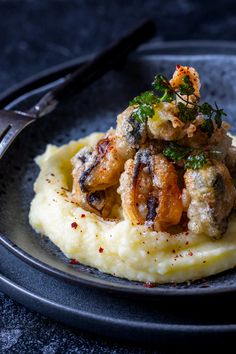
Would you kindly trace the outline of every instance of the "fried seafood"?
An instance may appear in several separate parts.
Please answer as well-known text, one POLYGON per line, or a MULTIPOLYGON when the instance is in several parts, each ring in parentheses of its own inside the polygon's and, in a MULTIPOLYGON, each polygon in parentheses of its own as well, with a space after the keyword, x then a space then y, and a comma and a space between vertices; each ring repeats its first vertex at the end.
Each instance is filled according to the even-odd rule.
POLYGON ((178 283, 200 279, 236 267, 236 188, 236 137, 232 137, 227 133, 229 126, 223 119, 226 114, 216 103, 200 102, 200 82, 198 74, 194 68, 178 65, 171 81, 161 74, 155 75, 151 90, 142 93, 131 100, 128 108, 118 115, 115 129, 111 129, 104 133, 94 133, 84 138, 59 147, 49 145, 45 153, 36 159, 41 170, 34 187, 36 194, 31 206, 30 215, 30 222, 36 231, 50 238, 74 264, 78 262, 96 268, 100 271, 131 280, 145 282, 144 286, 155 283, 178 283))
POLYGON ((121 173, 123 169, 125 161, 134 154, 133 150, 128 145, 125 141, 117 137, 117 136, 113 131, 109 131, 103 138, 99 140, 94 149, 83 149, 76 155, 72 159, 74 183, 78 184, 82 192, 95 192, 107 189, 108 188, 117 184, 121 173))
POLYGON ((142 149, 137 152, 134 160, 132 159, 128 160, 125 165, 125 170, 120 179, 119 193, 121 193, 122 205, 125 215, 131 220, 133 224, 145 224, 157 231, 162 230, 166 230, 169 226, 178 224, 182 214, 182 207, 181 194, 177 182, 177 174, 172 164, 161 154, 153 154, 150 149, 142 149))
POLYGON ((196 234, 207 234, 213 238, 219 238, 226 230, 229 216, 233 208, 236 194, 231 175, 236 177, 236 150, 232 146, 232 139, 227 133, 229 125, 221 119, 225 114, 223 110, 206 103, 199 105, 200 95, 200 82, 198 74, 194 68, 190 67, 177 65, 172 78, 169 82, 163 75, 157 75, 153 84, 156 90, 160 90, 164 95, 160 98, 152 91, 147 91, 134 99, 128 108, 118 115, 116 129, 108 131, 97 143, 94 148, 84 148, 72 158, 73 172, 73 188, 72 199, 83 208, 105 218, 109 215, 119 192, 121 198, 124 214, 134 225, 145 225, 156 231, 167 230, 172 226, 180 223, 182 213, 188 217, 188 228, 196 234))
POLYGON ((132 110, 130 107, 117 117, 117 130, 111 130, 96 144, 95 148, 85 148, 81 150, 72 158, 73 172, 73 191, 72 195, 73 200, 86 210, 93 212, 104 217, 108 216, 115 198, 116 190, 115 186, 118 184, 120 176, 124 169, 124 164, 126 160, 133 157, 140 145, 146 141, 146 125, 138 122, 132 118, 132 110))
POLYGON ((147 120, 147 124, 148 134, 149 138, 153 139, 169 141, 177 140, 182 138, 186 135, 186 131, 183 128, 184 124, 179 119, 177 115, 178 114, 178 110, 175 104, 171 103, 163 102, 164 103, 157 104, 154 108, 155 113, 153 117, 147 120))
POLYGON ((173 88, 178 90, 183 83, 183 81, 184 77, 188 77, 193 86, 194 90, 194 91, 193 95, 190 95, 189 100, 193 102, 200 99, 200 81, 199 76, 197 72, 193 67, 183 66, 177 65, 175 71, 171 80, 170 79, 170 83, 173 88))
MULTIPOLYGON (((202 168, 197 170, 190 169, 186 171, 184 177, 186 188, 184 194, 187 201, 186 194, 189 196, 189 205, 187 205, 187 215, 189 219, 188 227, 190 231, 192 231, 197 234, 206 234, 214 238, 218 238, 227 230, 228 218, 233 208, 236 194, 236 191, 231 177, 228 170, 224 164, 217 160, 212 160, 202 168)), ((186 202, 185 204, 185 210, 186 208, 186 202)))
MULTIPOLYGON (((185 138, 183 137, 191 138, 197 130, 198 126, 202 123, 202 119, 201 115, 199 116, 193 121, 185 125, 178 117, 179 110, 177 104, 180 101, 182 101, 181 98, 186 99, 185 95, 180 95, 176 99, 176 101, 168 102, 162 102, 156 105, 154 109, 155 113, 153 117, 147 120, 148 131, 151 138, 164 140, 168 141, 179 140, 185 138)), ((177 66, 172 79, 170 80, 170 84, 174 89, 178 91, 179 87, 183 84, 183 78, 187 76, 192 84, 195 93, 191 95, 187 98, 189 102, 195 102, 199 100, 200 96, 200 83, 199 76, 195 69, 191 67, 177 66)))
MULTIPOLYGON (((94 213, 105 218, 108 217, 109 214, 115 199, 115 189, 111 187, 105 190, 101 190, 97 189, 88 191, 83 185, 82 181, 84 180, 84 175, 87 170, 86 164, 90 159, 94 159, 93 152, 91 148, 85 148, 80 150, 78 154, 73 157, 72 162, 74 168, 72 174, 73 179, 72 200, 86 210, 94 213)), ((92 164, 89 166, 93 166, 92 164)), ((92 174, 92 167, 91 172, 92 174)))
POLYGON ((117 120, 116 134, 127 146, 130 150, 134 151, 138 149, 141 145, 145 143, 147 139, 147 126, 146 122, 140 122, 135 119, 132 115, 134 108, 135 107, 130 106, 124 111, 118 115, 117 120))

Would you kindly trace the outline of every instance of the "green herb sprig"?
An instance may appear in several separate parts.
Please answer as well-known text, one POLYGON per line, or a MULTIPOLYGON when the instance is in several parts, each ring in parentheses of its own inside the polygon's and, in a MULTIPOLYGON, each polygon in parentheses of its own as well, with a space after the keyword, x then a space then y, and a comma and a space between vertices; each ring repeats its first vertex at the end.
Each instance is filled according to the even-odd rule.
POLYGON ((192 148, 188 147, 181 146, 175 142, 171 142, 168 146, 164 148, 163 153, 168 158, 176 163, 182 161, 183 161, 185 170, 186 169, 199 169, 203 167, 207 162, 207 158, 204 152, 200 151, 194 151, 192 148), (193 154, 190 153, 195 153, 193 154))
POLYGON ((175 162, 178 162, 184 159, 192 150, 192 149, 188 147, 184 147, 177 144, 177 143, 172 142, 163 150, 163 154, 170 159, 175 162))
POLYGON ((202 104, 198 104, 198 97, 196 97, 196 103, 189 100, 190 96, 194 95, 194 87, 188 75, 183 76, 183 81, 178 90, 175 90, 171 85, 168 79, 163 75, 160 74, 155 76, 152 85, 154 89, 153 91, 147 91, 136 97, 130 102, 130 105, 137 105, 133 112, 133 117, 140 122, 146 122, 147 119, 153 117, 155 113, 153 105, 163 102, 169 102, 173 101, 175 95, 180 98, 180 102, 178 102, 179 118, 184 123, 190 122, 195 120, 199 113, 203 114, 204 119, 200 127, 201 130, 206 133, 210 138, 214 131, 214 122, 217 128, 220 128, 222 124, 222 116, 226 116, 224 110, 219 108, 215 102, 215 107, 206 102, 202 104))
POLYGON ((188 157, 185 162, 185 168, 188 169, 194 169, 194 170, 202 168, 207 162, 207 160, 206 156, 204 152, 200 152, 200 153, 196 155, 192 155, 188 156, 188 157))

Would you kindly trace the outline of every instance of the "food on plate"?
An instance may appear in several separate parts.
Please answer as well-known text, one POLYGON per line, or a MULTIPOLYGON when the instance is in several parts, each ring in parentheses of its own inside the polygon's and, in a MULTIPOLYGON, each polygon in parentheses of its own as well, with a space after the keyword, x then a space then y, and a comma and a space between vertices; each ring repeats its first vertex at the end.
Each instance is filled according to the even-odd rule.
POLYGON ((236 265, 236 226, 235 207, 236 191, 234 181, 236 170, 236 139, 228 134, 229 124, 222 119, 226 116, 224 110, 215 105, 200 101, 200 78, 195 68, 177 65, 171 81, 162 75, 156 75, 153 84, 153 90, 147 91, 134 98, 124 112, 118 115, 115 129, 110 129, 105 133, 94 133, 86 137, 59 147, 49 145, 44 154, 35 159, 41 170, 35 184, 35 196, 32 202, 29 217, 31 225, 37 232, 50 238, 70 260, 91 266, 112 275, 138 281, 156 283, 181 282, 198 279, 224 271, 236 265))

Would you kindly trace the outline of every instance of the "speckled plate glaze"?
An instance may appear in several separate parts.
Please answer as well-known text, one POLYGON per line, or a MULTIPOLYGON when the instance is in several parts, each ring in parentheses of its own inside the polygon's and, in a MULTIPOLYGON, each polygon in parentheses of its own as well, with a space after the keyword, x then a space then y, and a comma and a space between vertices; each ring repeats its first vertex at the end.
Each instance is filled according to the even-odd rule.
MULTIPOLYGON (((48 116, 30 126, 20 134, 0 163, 0 241, 2 245, 29 264, 56 277, 75 283, 94 287, 100 289, 132 295, 159 296, 200 296, 230 293, 236 291, 236 270, 230 270, 221 274, 199 281, 188 284, 175 285, 161 285, 150 289, 144 288, 142 283, 132 282, 101 273, 95 269, 81 265, 71 265, 58 249, 46 238, 42 238, 33 231, 28 222, 28 214, 31 201, 33 197, 33 183, 39 171, 34 161, 34 157, 43 152, 48 143, 59 145, 64 144, 73 139, 77 139, 94 131, 104 131, 114 124, 117 114, 124 109, 131 98, 141 91, 148 89, 150 83, 155 73, 160 72, 170 76, 176 63, 195 66, 201 75, 202 87, 202 94, 206 100, 211 102, 218 101, 228 114, 228 119, 232 125, 232 132, 236 134, 236 125, 234 121, 236 94, 236 44, 232 43, 185 42, 179 43, 164 43, 154 42, 143 47, 135 54, 129 58, 122 70, 111 72, 75 98, 68 100, 59 106, 57 110, 48 116)), ((0 108, 7 107, 13 109, 25 109, 30 107, 40 95, 61 80, 62 76, 69 72, 78 65, 89 59, 86 57, 46 71, 30 79, 9 91, 0 97, 0 108)))

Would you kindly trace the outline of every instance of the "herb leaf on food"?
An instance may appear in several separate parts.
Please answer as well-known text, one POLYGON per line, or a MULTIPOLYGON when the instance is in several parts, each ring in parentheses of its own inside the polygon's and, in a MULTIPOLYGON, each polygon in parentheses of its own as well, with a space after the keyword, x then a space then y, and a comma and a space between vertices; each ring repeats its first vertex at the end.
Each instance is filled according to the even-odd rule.
POLYGON ((134 110, 132 114, 133 118, 137 120, 138 122, 142 123, 146 122, 147 119, 152 117, 154 114, 155 113, 153 108, 152 105, 144 103, 142 104, 141 104, 136 108, 134 110))
POLYGON ((188 75, 187 75, 183 77, 183 83, 180 85, 179 90, 179 91, 181 95, 186 95, 188 96, 193 95, 195 90, 194 89, 193 84, 192 84, 188 75))
POLYGON ((135 97, 131 102, 130 100, 130 105, 143 104, 156 104, 160 102, 159 98, 155 95, 153 91, 146 91, 140 94, 140 95, 135 97))
POLYGON ((198 114, 198 110, 197 106, 194 105, 190 107, 187 107, 183 102, 179 102, 178 104, 179 114, 179 116, 178 114, 180 120, 185 123, 190 122, 195 120, 198 114))
POLYGON ((205 119, 201 125, 200 128, 202 132, 206 133, 209 138, 211 137, 214 131, 214 125, 212 119, 208 118, 209 119, 205 119))
POLYGON ((185 168, 188 169, 194 169, 194 170, 202 168, 207 162, 207 160, 206 156, 204 152, 201 152, 197 155, 192 155, 188 156, 188 157, 185 162, 185 168))
POLYGON ((152 85, 156 91, 162 93, 162 96, 158 99, 162 102, 171 102, 174 100, 174 96, 175 92, 171 85, 169 81, 164 75, 159 74, 157 75, 156 75, 152 84, 152 85))
POLYGON ((190 148, 181 146, 176 143, 171 142, 163 151, 163 154, 167 157, 175 162, 177 162, 182 160, 193 150, 190 148))
POLYGON ((134 98, 130 103, 130 105, 138 105, 138 107, 134 109, 133 116, 138 122, 145 122, 148 118, 152 118, 154 114, 154 105, 161 102, 173 102, 175 95, 180 98, 180 102, 177 103, 178 111, 178 117, 184 124, 194 121, 199 114, 203 114, 203 122, 199 128, 211 138, 215 128, 220 128, 222 124, 222 116, 227 116, 223 109, 218 108, 216 102, 214 107, 207 102, 199 105, 197 101, 195 102, 189 101, 189 96, 194 95, 194 88, 189 76, 187 75, 184 76, 178 90, 175 90, 171 85, 169 81, 164 75, 160 74, 156 75, 152 84, 154 91, 147 91, 134 98))

